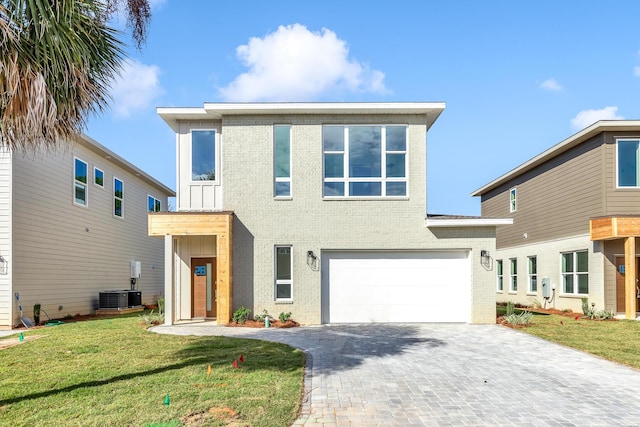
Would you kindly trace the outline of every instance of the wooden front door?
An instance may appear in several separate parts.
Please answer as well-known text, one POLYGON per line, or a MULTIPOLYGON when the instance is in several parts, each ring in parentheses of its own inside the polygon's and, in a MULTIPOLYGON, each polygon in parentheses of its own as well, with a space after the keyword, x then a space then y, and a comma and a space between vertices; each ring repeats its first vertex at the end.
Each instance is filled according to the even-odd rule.
POLYGON ((191 258, 192 284, 192 318, 216 317, 216 258, 191 258))
MULTIPOLYGON (((615 261, 616 267, 616 288, 617 310, 619 312, 626 312, 625 303, 625 275, 620 271, 624 271, 625 260, 624 257, 616 257, 615 261)), ((638 269, 640 266, 640 259, 637 258, 636 261, 636 271, 640 271, 638 269)), ((640 299, 636 298, 636 312, 638 310, 640 299)), ((638 289, 639 284, 636 282, 636 297, 640 293, 638 289)))

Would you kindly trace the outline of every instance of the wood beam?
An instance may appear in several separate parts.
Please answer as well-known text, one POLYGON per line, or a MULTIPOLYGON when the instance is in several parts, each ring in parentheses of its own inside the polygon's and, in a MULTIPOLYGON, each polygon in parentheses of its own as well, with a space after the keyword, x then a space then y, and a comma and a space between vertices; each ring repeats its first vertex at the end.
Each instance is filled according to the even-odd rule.
POLYGON ((233 308, 232 297, 233 284, 232 283, 232 273, 233 269, 232 260, 233 222, 233 216, 226 216, 226 232, 216 235, 217 265, 217 324, 222 325, 226 325, 231 321, 233 308))
POLYGON ((632 236, 624 239, 625 257, 625 307, 626 319, 636 319, 636 280, 637 276, 636 265, 636 238, 632 236))
POLYGON ((217 235, 227 232, 227 226, 232 213, 228 212, 164 212, 160 213, 150 213, 148 216, 148 234, 151 236, 160 236, 171 235, 175 236, 184 235, 217 235))
POLYGON ((590 220, 590 237, 592 241, 607 240, 636 236, 640 236, 640 216, 613 216, 611 217, 595 218, 590 220))

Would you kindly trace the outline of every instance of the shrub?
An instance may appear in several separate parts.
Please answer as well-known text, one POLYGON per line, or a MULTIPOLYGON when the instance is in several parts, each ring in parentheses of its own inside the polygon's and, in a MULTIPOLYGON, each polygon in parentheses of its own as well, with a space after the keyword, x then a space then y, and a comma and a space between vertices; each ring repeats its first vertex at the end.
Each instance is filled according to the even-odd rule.
POLYGON ((279 320, 284 323, 291 319, 292 312, 288 312, 287 313, 281 312, 279 316, 279 320))
POLYGON ((265 320, 268 316, 271 320, 272 316, 266 311, 268 310, 264 309, 262 314, 260 315, 255 315, 253 319, 259 322, 265 322, 265 320))
POLYGON ((235 311, 234 312, 232 317, 232 321, 236 323, 243 324, 247 321, 251 312, 251 310, 242 306, 235 311))
POLYGON ((147 326, 152 325, 159 325, 164 323, 164 314, 163 314, 159 312, 154 314, 154 310, 151 310, 151 312, 147 314, 139 315, 140 319, 144 321, 147 326))
POLYGON ((512 313, 508 314, 503 317, 506 323, 514 325, 525 325, 530 324, 534 313, 528 311, 524 311, 519 314, 512 313))
POLYGON ((581 297, 582 305, 582 310, 584 315, 589 316, 590 312, 590 308, 588 300, 588 298, 584 297, 582 299, 581 297))
POLYGON ((165 300, 164 297, 160 297, 157 299, 157 303, 159 314, 164 315, 165 300))
POLYGON ((513 302, 509 301, 506 305, 506 316, 514 314, 515 306, 513 302))

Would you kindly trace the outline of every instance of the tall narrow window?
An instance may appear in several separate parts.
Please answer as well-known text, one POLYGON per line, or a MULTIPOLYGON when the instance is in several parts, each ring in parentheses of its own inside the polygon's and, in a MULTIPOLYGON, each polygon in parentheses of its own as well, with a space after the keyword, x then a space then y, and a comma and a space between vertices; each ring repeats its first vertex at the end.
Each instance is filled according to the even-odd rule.
POLYGON ((503 261, 501 260, 496 260, 496 264, 497 284, 497 291, 501 293, 504 289, 503 278, 503 261))
POLYGON ((86 207, 88 203, 87 200, 87 163, 77 158, 74 158, 74 203, 86 207))
POLYGON ((510 258, 510 287, 509 291, 512 292, 517 292, 518 288, 517 277, 517 260, 516 258, 512 258, 511 260, 510 258))
POLYGON ((291 126, 285 125, 276 125, 274 128, 274 191, 275 197, 291 197, 291 126))
POLYGON ((275 246, 275 294, 276 300, 292 300, 292 250, 291 246, 275 246))
POLYGON ((588 278, 588 251, 567 252, 562 254, 562 268, 563 290, 564 294, 576 294, 585 295, 589 293, 588 278))
POLYGON ((160 212, 161 210, 161 201, 157 199, 152 196, 148 195, 148 204, 147 206, 148 212, 160 212))
POLYGON ((528 259, 528 286, 527 293, 537 293, 537 256, 529 256, 528 259))
POLYGON ((640 140, 617 140, 617 187, 640 187, 640 140))
POLYGON ((512 188, 510 191, 510 211, 511 213, 516 212, 517 208, 517 195, 516 188, 512 188))
POLYGON ((96 167, 94 167, 94 184, 100 187, 104 187, 104 172, 100 169, 96 167))
POLYGON ((121 218, 123 217, 123 208, 124 190, 124 186, 123 182, 119 179, 114 177, 114 215, 121 218))
POLYGON ((323 129, 323 152, 324 156, 323 197, 397 197, 407 196, 407 127, 402 125, 356 126, 345 126, 325 125, 323 129))
POLYGON ((215 136, 215 130, 194 130, 191 132, 192 168, 192 181, 212 181, 216 179, 215 136))

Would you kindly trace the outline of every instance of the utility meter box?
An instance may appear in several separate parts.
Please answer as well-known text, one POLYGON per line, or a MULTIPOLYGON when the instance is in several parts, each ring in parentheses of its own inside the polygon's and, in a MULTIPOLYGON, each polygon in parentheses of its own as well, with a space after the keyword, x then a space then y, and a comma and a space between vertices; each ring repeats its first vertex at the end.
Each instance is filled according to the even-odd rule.
POLYGON ((136 279, 140 278, 141 274, 141 262, 139 261, 131 261, 130 270, 131 271, 130 278, 132 279, 136 279))
POLYGON ((549 299, 551 296, 551 288, 549 278, 542 278, 542 294, 543 298, 549 299))

